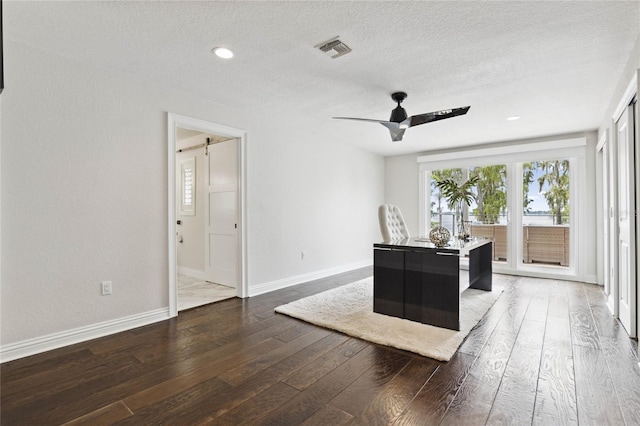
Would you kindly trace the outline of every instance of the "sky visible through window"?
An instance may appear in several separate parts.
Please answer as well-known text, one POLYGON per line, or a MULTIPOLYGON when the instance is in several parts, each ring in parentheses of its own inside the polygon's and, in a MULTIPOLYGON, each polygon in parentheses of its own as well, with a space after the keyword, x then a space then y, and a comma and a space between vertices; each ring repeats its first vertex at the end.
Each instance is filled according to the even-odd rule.
MULTIPOLYGON (((528 212, 524 214, 550 214, 550 210, 551 210, 545 197, 545 193, 549 190, 549 182, 544 181, 542 188, 540 188, 539 179, 544 174, 544 170, 539 166, 532 169, 533 175, 532 180, 529 185, 527 197, 531 201, 528 207, 528 212)), ((438 208, 438 199, 437 190, 432 191, 431 198, 432 211, 437 212, 438 208)), ((442 199, 440 203, 443 213, 452 211, 448 206, 446 200, 442 199)), ((474 210, 477 206, 474 200, 469 207, 470 212, 474 210)))
POLYGON ((546 181, 544 184, 541 191, 539 189, 538 178, 543 175, 542 169, 536 168, 532 171, 534 172, 533 181, 529 187, 528 198, 533 200, 529 206, 530 212, 549 212, 549 207, 545 198, 544 194, 548 189, 549 185, 546 181))

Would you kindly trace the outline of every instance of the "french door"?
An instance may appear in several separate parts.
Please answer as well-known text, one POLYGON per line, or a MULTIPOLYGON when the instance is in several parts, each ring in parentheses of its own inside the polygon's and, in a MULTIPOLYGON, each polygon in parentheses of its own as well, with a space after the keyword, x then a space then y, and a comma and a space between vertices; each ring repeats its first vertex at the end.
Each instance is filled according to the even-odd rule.
POLYGON ((438 225, 451 228, 454 211, 438 191, 439 186, 433 181, 450 178, 463 183, 468 177, 479 176, 478 182, 472 189, 473 199, 469 206, 464 206, 463 219, 470 229, 472 236, 492 238, 494 242, 494 271, 542 277, 596 281, 595 269, 589 250, 589 201, 586 167, 586 138, 575 138, 563 140, 534 142, 496 148, 492 147, 458 152, 426 155, 418 158, 421 173, 420 232, 427 236, 432 227, 438 225))
POLYGON ((510 268, 564 274, 573 267, 571 245, 572 235, 575 231, 571 217, 571 159, 550 159, 522 163, 502 164, 491 164, 461 168, 432 170, 429 184, 431 191, 431 226, 439 225, 449 229, 452 236, 458 235, 454 206, 448 205, 437 182, 452 179, 460 185, 470 177, 478 177, 477 183, 470 189, 471 201, 468 206, 463 204, 463 219, 472 236, 493 239, 492 260, 510 268), (521 212, 512 218, 511 212, 521 212))

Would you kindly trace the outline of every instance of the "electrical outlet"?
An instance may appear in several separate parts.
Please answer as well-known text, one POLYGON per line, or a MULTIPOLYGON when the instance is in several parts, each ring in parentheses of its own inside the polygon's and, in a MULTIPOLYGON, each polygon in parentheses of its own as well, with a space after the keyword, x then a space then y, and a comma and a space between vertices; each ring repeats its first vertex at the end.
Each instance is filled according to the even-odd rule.
POLYGON ((112 294, 112 282, 110 281, 105 281, 101 283, 101 292, 103 296, 110 295, 112 294))

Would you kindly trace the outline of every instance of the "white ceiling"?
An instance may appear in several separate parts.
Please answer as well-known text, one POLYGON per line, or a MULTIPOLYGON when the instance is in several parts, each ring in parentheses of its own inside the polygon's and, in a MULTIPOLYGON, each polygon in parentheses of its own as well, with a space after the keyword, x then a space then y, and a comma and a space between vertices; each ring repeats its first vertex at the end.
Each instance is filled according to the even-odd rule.
POLYGON ((283 133, 294 127, 338 143, 352 144, 383 155, 389 155, 594 129, 599 126, 618 80, 640 33, 640 2, 332 2, 11 2, 4 1, 5 38, 110 70, 118 70, 145 81, 151 79, 161 85, 180 89, 283 125, 283 133), (331 120, 332 115, 387 119, 394 105, 389 94, 401 90, 410 94, 403 104, 409 115, 471 104, 468 115, 408 129, 402 142, 391 143, 387 129, 374 123, 331 120), (354 52, 332 60, 312 46, 338 35, 354 52), (210 54, 214 46, 228 46, 236 52, 236 58, 225 63, 210 54), (517 121, 505 120, 514 114, 523 117, 517 121))

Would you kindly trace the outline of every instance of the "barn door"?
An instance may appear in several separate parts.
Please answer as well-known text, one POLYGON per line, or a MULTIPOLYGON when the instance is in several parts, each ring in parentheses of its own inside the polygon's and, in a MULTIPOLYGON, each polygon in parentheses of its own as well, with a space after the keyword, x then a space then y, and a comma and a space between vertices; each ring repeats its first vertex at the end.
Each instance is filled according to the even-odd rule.
POLYGON ((206 276, 208 281, 231 287, 237 288, 238 276, 238 196, 238 160, 237 153, 238 143, 237 139, 228 140, 209 145, 207 157, 208 171, 206 214, 205 258, 206 262, 205 269, 206 276))

